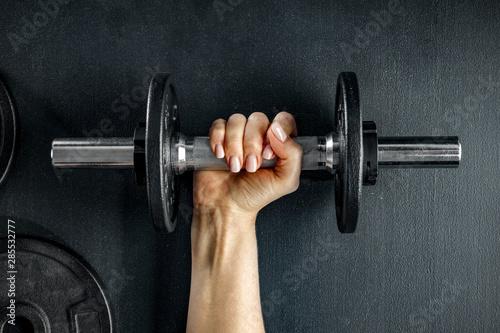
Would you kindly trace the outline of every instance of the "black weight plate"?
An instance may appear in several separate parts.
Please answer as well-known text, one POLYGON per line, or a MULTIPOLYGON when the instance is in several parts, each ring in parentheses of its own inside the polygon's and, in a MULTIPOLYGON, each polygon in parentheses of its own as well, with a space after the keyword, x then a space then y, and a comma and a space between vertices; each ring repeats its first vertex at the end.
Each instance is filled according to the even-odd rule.
POLYGON ((179 131, 179 121, 176 95, 171 80, 171 76, 166 73, 156 73, 152 79, 149 90, 147 113, 146 136, 145 152, 146 156, 146 180, 148 192, 148 198, 152 220, 154 225, 157 230, 166 230, 171 233, 175 229, 180 189, 179 178, 173 174, 170 156, 170 146, 172 134, 179 131))
POLYGON ((12 164, 14 154, 16 139, 16 135, 17 131, 15 115, 13 105, 7 89, 4 83, 0 79, 0 185, 2 185, 5 181, 12 164))
MULTIPOLYGON (((102 284, 96 274, 81 259, 55 244, 41 240, 17 237, 15 241, 15 268, 8 268, 8 245, 14 244, 5 238, 0 238, 0 266, 7 270, 15 270, 15 297, 10 297, 5 288, 0 295, 0 332, 23 332, 46 333, 50 332, 65 333, 85 332, 108 333, 113 332, 113 323, 109 302, 104 293, 102 284), (9 324, 11 309, 8 308, 11 299, 15 299, 15 316, 16 330, 9 324)), ((6 281, 4 285, 11 289, 10 281, 6 281)), ((4 276, 8 277, 12 274, 4 271, 4 276)))
POLYGON ((336 120, 337 126, 336 131, 338 134, 340 142, 340 162, 338 171, 336 175, 335 192, 335 197, 337 221, 339 231, 343 233, 351 233, 355 231, 357 223, 361 193, 363 171, 362 166, 363 158, 362 127, 358 85, 355 73, 351 72, 343 72, 338 76, 336 98, 336 120))

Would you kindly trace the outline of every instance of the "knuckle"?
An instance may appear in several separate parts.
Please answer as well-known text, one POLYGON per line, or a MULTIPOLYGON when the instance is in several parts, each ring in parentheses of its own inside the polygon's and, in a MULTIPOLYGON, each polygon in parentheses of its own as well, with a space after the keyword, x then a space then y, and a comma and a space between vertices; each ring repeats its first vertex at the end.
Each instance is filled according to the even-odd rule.
POLYGON ((246 121, 246 117, 243 114, 239 113, 235 113, 229 117, 227 122, 241 122, 246 121))
POLYGON ((260 112, 253 112, 248 118, 249 121, 256 121, 269 122, 268 118, 264 113, 260 112))
POLYGON ((218 143, 222 143, 224 140, 225 139, 224 132, 220 131, 214 131, 209 134, 210 142, 212 144, 218 143))
POLYGON ((278 122, 283 126, 290 136, 295 136, 297 135, 297 131, 295 119, 291 114, 285 111, 281 111, 275 118, 276 119, 273 120, 278 122))
POLYGON ((210 132, 211 135, 217 135, 224 134, 225 132, 225 127, 219 126, 217 127, 212 127, 211 131, 210 132))
POLYGON ((262 151, 262 139, 259 140, 258 138, 251 138, 253 139, 249 139, 245 140, 244 145, 244 149, 246 153, 252 153, 259 152, 261 149, 262 151))
POLYGON ((293 116, 293 115, 286 111, 281 111, 276 117, 275 119, 281 120, 289 122, 294 122, 295 120, 293 116))
POLYGON ((224 126, 216 125, 215 124, 210 128, 209 135, 209 136, 211 140, 223 140, 225 135, 225 124, 224 126))
POLYGON ((215 120, 212 124, 212 128, 218 128, 222 127, 226 125, 226 120, 222 119, 223 118, 219 118, 215 120))
POLYGON ((240 153, 242 149, 242 142, 238 140, 236 140, 232 139, 234 140, 229 140, 225 142, 225 147, 229 152, 236 153, 240 153))

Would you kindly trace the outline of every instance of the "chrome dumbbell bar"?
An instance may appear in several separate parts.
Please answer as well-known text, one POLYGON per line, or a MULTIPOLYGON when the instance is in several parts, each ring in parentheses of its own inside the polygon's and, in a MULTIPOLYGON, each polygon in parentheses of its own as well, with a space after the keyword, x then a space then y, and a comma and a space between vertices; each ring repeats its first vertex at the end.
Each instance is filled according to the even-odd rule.
MULTIPOLYGON (((458 167, 461 157, 461 146, 457 137, 379 137, 377 146, 378 162, 378 168, 413 168, 458 167)), ((134 138, 99 138, 77 139, 55 139, 52 144, 52 163, 57 168, 134 168, 134 138)), ((174 133, 174 139, 171 143, 171 162, 175 175, 180 175, 186 171, 205 170, 229 170, 226 163, 225 159, 217 159, 212 152, 209 141, 209 137, 187 137, 181 133, 174 133)), ((310 137, 297 137, 293 139, 302 146, 304 154, 302 164, 302 170, 326 170, 334 174, 335 168, 339 163, 339 152, 340 142, 334 138, 335 134, 331 133, 326 136, 310 137)), ((263 160, 262 168, 273 168, 277 162, 273 160, 263 160)))

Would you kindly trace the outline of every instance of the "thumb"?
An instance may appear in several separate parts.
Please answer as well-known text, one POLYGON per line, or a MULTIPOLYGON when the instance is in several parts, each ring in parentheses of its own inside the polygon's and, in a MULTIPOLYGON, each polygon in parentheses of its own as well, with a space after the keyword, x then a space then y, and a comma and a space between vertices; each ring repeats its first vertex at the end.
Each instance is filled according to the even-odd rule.
POLYGON ((268 129, 268 138, 272 149, 278 158, 276 165, 274 169, 275 179, 282 187, 283 191, 287 193, 291 193, 297 189, 299 185, 300 176, 302 165, 302 157, 303 153, 302 148, 299 144, 295 142, 283 128, 279 122, 274 121, 268 129))

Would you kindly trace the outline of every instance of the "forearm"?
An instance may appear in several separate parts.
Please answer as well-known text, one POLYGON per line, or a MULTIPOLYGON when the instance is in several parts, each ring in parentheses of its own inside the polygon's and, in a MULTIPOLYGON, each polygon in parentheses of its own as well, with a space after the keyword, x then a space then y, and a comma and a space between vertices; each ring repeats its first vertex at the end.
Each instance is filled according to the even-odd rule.
POLYGON ((264 328, 260 300, 257 249, 257 244, 255 232, 255 215, 226 210, 214 207, 195 207, 192 224, 191 238, 192 248, 192 264, 191 287, 187 328, 187 332, 263 332, 264 328))

